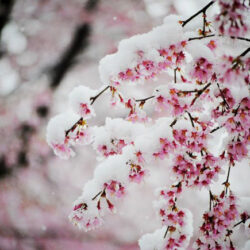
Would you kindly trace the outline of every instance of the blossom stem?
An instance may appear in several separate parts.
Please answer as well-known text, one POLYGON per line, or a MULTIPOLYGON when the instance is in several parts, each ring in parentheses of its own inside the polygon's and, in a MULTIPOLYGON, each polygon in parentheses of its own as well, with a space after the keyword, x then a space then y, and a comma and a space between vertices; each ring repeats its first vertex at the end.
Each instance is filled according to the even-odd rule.
POLYGON ((98 192, 92 199, 93 200, 94 200, 100 195, 101 196, 105 194, 106 188, 102 189, 104 190, 98 192))
POLYGON ((65 135, 66 137, 69 133, 70 132, 74 130, 78 124, 81 124, 83 120, 82 116, 74 125, 73 123, 73 126, 69 129, 65 131, 65 135))
POLYGON ((176 117, 170 125, 171 128, 176 124, 177 120, 177 119, 176 117))
POLYGON ((145 102, 150 99, 154 98, 156 96, 152 96, 142 99, 137 99, 134 101, 139 102, 145 102))
POLYGON ((196 40, 200 40, 206 38, 214 37, 215 35, 216 34, 212 34, 210 35, 197 37, 193 37, 188 39, 188 41, 196 40))
POLYGON ((195 102, 203 93, 206 89, 210 87, 211 83, 208 83, 205 87, 200 90, 197 91, 197 95, 196 96, 191 103, 191 107, 195 102))
POLYGON ((230 38, 235 39, 242 40, 250 42, 250 39, 248 38, 240 37, 230 36, 230 38))
POLYGON ((212 207, 213 194, 212 193, 210 189, 209 191, 209 201, 210 199, 209 204, 209 211, 211 211, 212 207))
POLYGON ((110 88, 110 86, 105 87, 101 92, 100 92, 95 96, 90 98, 91 104, 90 102, 91 106, 101 94, 102 95, 106 90, 110 88))
POLYGON ((206 12, 206 11, 211 5, 215 3, 215 1, 212 1, 210 2, 204 7, 193 15, 186 20, 182 22, 182 27, 183 27, 189 22, 197 16, 202 13, 206 12))
POLYGON ((250 51, 250 47, 248 48, 240 54, 237 58, 243 57, 244 56, 250 51))
POLYGON ((189 117, 193 128, 195 127, 194 124, 194 119, 190 113, 191 112, 186 111, 186 113, 187 113, 189 117))
POLYGON ((169 226, 168 226, 164 235, 164 239, 165 239, 169 230, 169 226))
POLYGON ((219 126, 215 128, 210 131, 210 133, 213 133, 223 127, 224 126, 219 126))
POLYGON ((226 181, 223 183, 225 186, 226 187, 225 194, 227 194, 230 183, 229 184, 229 179, 231 167, 231 164, 230 164, 228 169, 226 181))
POLYGON ((233 228, 239 226, 241 224, 246 222, 246 220, 250 218, 250 216, 246 217, 248 218, 243 219, 234 225, 233 228))
POLYGON ((217 84, 217 85, 219 89, 221 96, 224 102, 228 108, 229 110, 230 107, 226 100, 220 87, 218 83, 217 84))
POLYGON ((177 83, 177 79, 176 74, 178 68, 176 67, 174 70, 174 83, 177 83))
POLYGON ((250 39, 249 38, 239 37, 231 36, 229 37, 221 35, 211 34, 209 35, 194 37, 189 38, 188 41, 197 40, 199 40, 212 37, 221 37, 234 39, 241 40, 245 41, 250 42, 250 39))

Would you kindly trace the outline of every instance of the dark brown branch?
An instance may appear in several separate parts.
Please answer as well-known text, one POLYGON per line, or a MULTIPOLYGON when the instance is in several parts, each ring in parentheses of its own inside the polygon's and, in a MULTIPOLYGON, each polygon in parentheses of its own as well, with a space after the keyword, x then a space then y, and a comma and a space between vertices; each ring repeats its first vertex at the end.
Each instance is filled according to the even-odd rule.
POLYGON ((168 226, 164 235, 164 240, 166 238, 169 228, 169 226, 168 226))
POLYGON ((91 27, 89 23, 83 23, 83 24, 77 27, 73 36, 73 38, 70 44, 66 49, 63 54, 58 60, 58 61, 55 66, 51 69, 51 79, 50 86, 53 90, 54 89, 59 86, 59 85, 63 78, 72 66, 73 65, 78 54, 83 50, 87 48, 89 44, 89 40, 91 33, 91 27))
POLYGON ((231 164, 230 164, 228 169, 226 181, 222 184, 225 185, 226 188, 225 193, 226 194, 227 194, 228 188, 230 184, 229 181, 230 172, 231 168, 231 164))
POLYGON ((204 7, 193 15, 186 20, 182 22, 182 27, 183 27, 189 22, 197 16, 202 13, 205 13, 208 8, 212 5, 213 5, 215 1, 212 1, 210 2, 204 7))
POLYGON ((176 124, 177 120, 177 119, 176 117, 170 125, 171 128, 176 124))
POLYGON ((243 57, 244 56, 250 51, 250 47, 248 48, 240 54, 237 58, 243 57))
POLYGON ((205 86, 203 87, 205 88, 203 88, 197 92, 196 96, 191 103, 191 107, 195 102, 203 93, 206 89, 210 87, 211 83, 209 83, 205 86))
POLYGON ((100 195, 104 192, 103 190, 99 192, 91 199, 94 200, 100 195))
POLYGON ((217 85, 219 89, 221 96, 224 102, 228 108, 229 110, 230 107, 226 100, 222 91, 218 83, 217 84, 217 85))
POLYGON ((213 133, 223 127, 224 126, 219 126, 215 128, 210 131, 210 133, 213 133))
POLYGON ((189 117, 193 128, 195 127, 194 124, 194 119, 190 113, 191 112, 186 111, 186 113, 187 113, 189 117))
POLYGON ((246 219, 247 221, 250 217, 250 216, 247 216, 233 226, 234 227, 236 227, 241 224, 246 222, 246 219))
POLYGON ((70 132, 74 130, 78 124, 81 124, 83 120, 82 116, 75 124, 73 124, 71 128, 66 131, 65 130, 65 135, 66 137, 69 133, 70 132))
POLYGON ((230 36, 230 37, 225 36, 221 35, 209 34, 211 35, 209 35, 194 37, 189 38, 188 41, 197 40, 199 40, 212 37, 222 37, 234 39, 241 40, 245 41, 250 42, 250 39, 249 38, 239 37, 230 36))
POLYGON ((203 11, 203 26, 202 35, 205 36, 206 34, 206 11, 203 11))
MULTIPOLYGON (((66 137, 69 133, 70 132, 74 130, 77 126, 78 125, 82 123, 83 119, 82 117, 74 124, 73 124, 71 128, 66 131, 65 130, 65 135, 66 137)), ((95 96, 90 98, 91 103, 90 104, 92 105, 98 97, 102 95, 106 90, 110 88, 110 86, 108 86, 100 92, 95 96)))
POLYGON ((230 38, 235 39, 246 41, 250 42, 250 39, 249 38, 239 37, 230 36, 230 38))
POLYGON ((209 192, 209 211, 211 211, 212 207, 213 195, 210 189, 209 192))
POLYGON ((150 99, 155 98, 155 96, 151 96, 143 99, 137 99, 134 101, 139 102, 145 102, 150 99))
POLYGON ((211 35, 202 36, 198 37, 189 38, 188 41, 196 40, 200 40, 206 38, 215 37, 215 34, 211 34, 211 35))
POLYGON ((174 70, 174 83, 178 82, 177 81, 177 78, 176 73, 178 68, 176 67, 174 70))
POLYGON ((91 104, 90 102, 91 106, 101 94, 102 95, 106 90, 110 88, 110 86, 105 87, 101 92, 100 92, 95 96, 90 98, 91 104))

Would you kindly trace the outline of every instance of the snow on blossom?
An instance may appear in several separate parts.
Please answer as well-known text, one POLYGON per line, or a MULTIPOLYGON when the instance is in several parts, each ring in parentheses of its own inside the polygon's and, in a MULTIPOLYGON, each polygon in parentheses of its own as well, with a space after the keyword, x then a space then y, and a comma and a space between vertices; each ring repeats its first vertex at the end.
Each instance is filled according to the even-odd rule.
POLYGON ((85 119, 88 119, 94 116, 95 116, 95 114, 93 106, 92 107, 90 98, 95 96, 96 91, 92 90, 85 86, 81 85, 76 87, 70 92, 69 97, 69 101, 70 105, 75 113, 79 115, 85 119))
POLYGON ((200 229, 203 236, 197 239, 194 245, 196 247, 204 250, 209 248, 220 249, 225 249, 222 247, 227 246, 226 248, 233 247, 229 249, 234 249, 231 242, 230 236, 233 231, 231 230, 234 224, 235 219, 239 216, 236 202, 236 198, 231 191, 228 197, 224 191, 218 196, 214 196, 216 195, 211 194, 211 211, 205 212, 203 215, 203 223, 200 229), (227 239, 224 242, 224 236, 227 239))
POLYGON ((71 156, 74 156, 74 153, 72 149, 71 149, 65 134, 67 130, 69 130, 80 118, 79 116, 73 113, 69 112, 61 114, 60 114, 52 118, 49 122, 47 128, 47 141, 50 147, 54 150, 55 154, 62 158, 67 159, 71 156))
POLYGON ((193 233, 193 229, 192 220, 193 220, 192 215, 190 211, 186 209, 183 209, 183 214, 184 218, 183 223, 181 227, 181 231, 172 229, 172 232, 170 227, 165 226, 160 229, 157 229, 155 232, 143 235, 139 240, 139 245, 141 250, 147 250, 156 249, 160 250, 169 249, 167 250, 174 249, 186 249, 189 243, 191 237, 193 233))
POLYGON ((98 127, 94 128, 94 133, 95 139, 93 145, 94 149, 98 151, 97 152, 105 157, 116 154, 121 154, 123 147, 129 144, 133 143, 134 139, 145 131, 145 126, 139 123, 134 124, 128 121, 118 118, 114 119, 106 118, 105 126, 98 127))
POLYGON ((246 34, 249 29, 249 20, 248 18, 249 4, 242 0, 234 0, 230 1, 224 0, 220 0, 218 1, 219 5, 220 9, 221 9, 219 14, 215 16, 215 21, 214 23, 218 29, 220 33, 220 34, 224 35, 235 36, 240 36, 246 34))
POLYGON ((75 154, 71 147, 76 144, 80 145, 84 145, 92 143, 92 132, 88 127, 86 123, 80 116, 75 114, 71 112, 66 112, 68 113, 63 113, 56 116, 51 119, 47 127, 47 141, 49 145, 54 151, 56 155, 63 159, 67 159, 75 155, 75 154))
POLYGON ((79 198, 75 204, 73 210, 69 216, 70 221, 80 229, 82 229, 86 231, 92 230, 100 226, 103 222, 102 218, 101 218, 95 201, 90 200, 86 202, 83 199, 79 198))
MULTIPOLYGON (((165 61, 158 50, 164 48, 172 50, 176 47, 169 47, 180 41, 185 41, 185 36, 179 23, 180 17, 173 15, 164 18, 164 24, 145 34, 135 36, 120 42, 117 53, 105 57, 100 61, 99 70, 102 82, 107 82, 116 83, 120 81, 127 80, 133 81, 141 78, 141 74, 144 75, 144 79, 154 77, 155 73, 151 70, 158 67, 166 67, 160 64, 165 61), (137 61, 141 61, 140 65, 137 61), (158 63, 156 67, 155 63, 158 63)), ((181 46, 186 46, 183 42, 181 46)), ((181 60, 180 55, 178 60, 181 60)))

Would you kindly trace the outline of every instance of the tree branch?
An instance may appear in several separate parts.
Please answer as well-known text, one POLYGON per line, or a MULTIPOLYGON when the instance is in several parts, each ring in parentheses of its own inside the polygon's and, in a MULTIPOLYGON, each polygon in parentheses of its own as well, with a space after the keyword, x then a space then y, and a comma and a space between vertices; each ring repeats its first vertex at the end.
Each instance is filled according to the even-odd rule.
POLYGON ((187 113, 189 117, 193 128, 195 127, 194 124, 194 119, 190 113, 191 112, 186 111, 186 113, 187 113))
POLYGON ((206 89, 210 87, 211 83, 208 83, 205 87, 200 90, 198 90, 198 91, 195 98, 192 100, 191 105, 192 106, 195 102, 203 93, 206 89))
POLYGON ((57 64, 52 68, 51 73, 51 78, 50 87, 53 89, 59 86, 60 83, 64 76, 67 72, 72 66, 77 55, 83 50, 87 48, 89 44, 89 40, 91 32, 91 27, 89 23, 83 23, 83 24, 76 28, 75 33, 71 42, 69 46, 65 51, 63 55, 59 59, 57 64))
POLYGON ((208 8, 216 2, 214 1, 209 2, 205 7, 204 7, 193 15, 186 20, 182 22, 182 27, 183 27, 189 22, 197 16, 202 13, 205 13, 208 8))
POLYGON ((150 99, 155 98, 155 96, 151 96, 143 99, 137 99, 134 101, 139 102, 145 102, 150 99))
POLYGON ((95 96, 90 98, 91 104, 90 102, 91 106, 101 94, 102 95, 106 90, 110 88, 110 86, 105 87, 101 92, 100 92, 95 96))

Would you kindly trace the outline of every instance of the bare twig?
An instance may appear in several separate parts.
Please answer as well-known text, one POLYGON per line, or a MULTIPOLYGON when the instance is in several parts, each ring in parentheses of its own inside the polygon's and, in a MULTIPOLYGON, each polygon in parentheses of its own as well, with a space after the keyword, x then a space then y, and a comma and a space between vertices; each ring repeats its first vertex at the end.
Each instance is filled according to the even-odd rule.
POLYGON ((219 126, 215 128, 210 131, 210 133, 213 133, 223 127, 224 126, 219 126))
POLYGON ((193 128, 195 127, 194 124, 194 119, 190 113, 191 112, 186 111, 186 113, 187 113, 189 117, 193 128))
POLYGON ((195 102, 203 93, 206 89, 210 87, 211 83, 208 83, 205 87, 204 85, 204 89, 203 87, 202 89, 197 91, 196 97, 192 100, 191 105, 192 106, 195 102))
POLYGON ((222 91, 218 83, 217 84, 217 85, 219 89, 221 96, 224 102, 228 108, 229 110, 230 107, 226 100, 222 91))
POLYGON ((151 99, 154 98, 155 98, 155 96, 151 96, 146 98, 141 99, 137 99, 134 101, 139 102, 146 102, 146 101, 151 99))
POLYGON ((169 226, 168 226, 164 235, 164 240, 166 238, 169 228, 169 226))
POLYGON ((229 179, 231 167, 231 164, 230 164, 228 169, 226 181, 221 184, 225 185, 226 188, 225 193, 226 194, 227 194, 230 183, 229 184, 229 179))
POLYGON ((197 16, 202 13, 206 12, 206 11, 210 6, 214 4, 215 1, 212 1, 210 2, 204 7, 193 15, 186 20, 182 22, 182 27, 183 27, 189 22, 197 16))
POLYGON ((206 38, 215 37, 216 35, 215 34, 211 34, 211 35, 202 36, 198 37, 189 38, 188 41, 196 40, 200 40, 206 38))
POLYGON ((110 88, 110 86, 108 86, 106 87, 95 96, 90 98, 91 104, 90 102, 91 106, 101 94, 102 95, 106 90, 110 88))

